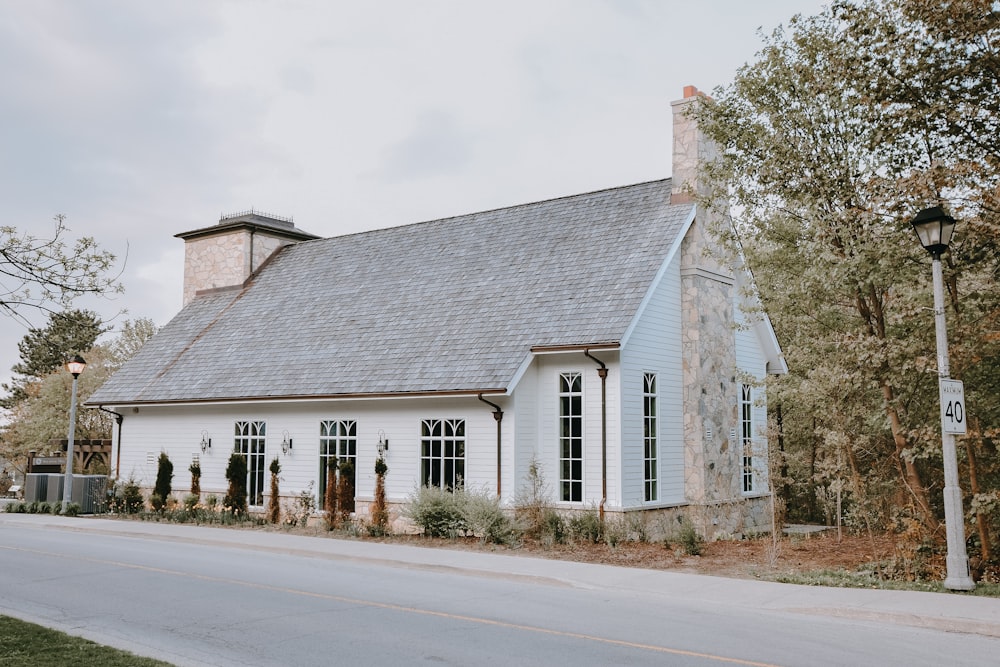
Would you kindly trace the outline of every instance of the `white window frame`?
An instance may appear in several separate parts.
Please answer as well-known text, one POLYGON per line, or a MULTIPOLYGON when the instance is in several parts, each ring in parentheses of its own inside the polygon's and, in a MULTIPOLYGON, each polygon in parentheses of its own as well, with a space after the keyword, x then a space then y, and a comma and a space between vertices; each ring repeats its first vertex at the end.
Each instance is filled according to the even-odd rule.
POLYGON ((758 484, 755 469, 756 462, 754 454, 754 446, 753 389, 751 384, 741 384, 739 405, 740 406, 741 458, 741 464, 742 493, 747 494, 756 493, 758 484))
POLYGON ((421 435, 420 470, 422 486, 432 486, 451 491, 464 488, 466 440, 466 419, 423 419, 421 423, 421 435))
POLYGON ((659 439, 658 416, 659 410, 658 399, 657 374, 646 371, 643 375, 643 438, 644 460, 644 502, 655 502, 659 500, 659 439))
POLYGON ((339 465, 344 462, 349 462, 353 465, 356 479, 357 467, 357 420, 321 420, 320 425, 319 448, 319 472, 318 507, 323 508, 326 490, 328 463, 331 458, 338 462, 336 476, 339 481, 340 470, 339 465))
POLYGON ((557 430, 559 445, 559 497, 562 502, 580 503, 584 501, 584 457, 583 418, 584 408, 583 385, 583 373, 578 371, 560 373, 558 379, 558 415, 557 430))
POLYGON ((247 467, 247 475, 246 486, 248 507, 263 508, 264 502, 266 459, 266 422, 257 420, 235 421, 234 436, 234 451, 246 457, 247 467))

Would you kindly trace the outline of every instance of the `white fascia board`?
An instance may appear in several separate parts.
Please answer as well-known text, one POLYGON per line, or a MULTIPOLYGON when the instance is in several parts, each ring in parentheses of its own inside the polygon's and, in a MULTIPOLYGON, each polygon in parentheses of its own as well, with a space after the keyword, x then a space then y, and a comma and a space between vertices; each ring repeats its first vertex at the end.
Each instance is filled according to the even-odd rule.
POLYGON ((675 240, 669 250, 656 275, 647 290, 621 340, 620 348, 624 349, 643 315, 656 290, 661 283, 671 263, 679 251, 684 239, 695 219, 697 214, 697 205, 693 205, 689 214, 675 240))

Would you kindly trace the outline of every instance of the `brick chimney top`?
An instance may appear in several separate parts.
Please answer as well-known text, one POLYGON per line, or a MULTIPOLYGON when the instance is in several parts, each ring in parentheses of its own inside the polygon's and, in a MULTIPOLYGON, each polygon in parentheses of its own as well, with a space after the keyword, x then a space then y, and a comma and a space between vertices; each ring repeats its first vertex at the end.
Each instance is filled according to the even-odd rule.
POLYGON ((683 98, 686 99, 698 96, 707 98, 709 96, 707 94, 699 90, 693 85, 689 85, 684 87, 683 92, 683 98))

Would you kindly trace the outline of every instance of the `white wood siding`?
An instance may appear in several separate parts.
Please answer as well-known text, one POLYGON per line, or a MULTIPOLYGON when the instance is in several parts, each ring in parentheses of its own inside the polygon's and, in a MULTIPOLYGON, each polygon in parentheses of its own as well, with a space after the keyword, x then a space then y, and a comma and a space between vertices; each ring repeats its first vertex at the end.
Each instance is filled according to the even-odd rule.
POLYGON ((655 288, 622 353, 622 446, 621 457, 624 474, 624 507, 653 506, 684 502, 684 456, 681 327, 681 293, 680 258, 678 254, 666 269, 661 281, 655 288), (656 503, 644 503, 643 383, 643 373, 656 373, 658 392, 658 421, 659 497, 656 503))
MULTIPOLYGON (((419 484, 421 424, 422 419, 465 419, 466 425, 465 487, 496 489, 496 426, 491 407, 473 397, 430 399, 396 399, 288 404, 278 403, 152 407, 119 410, 125 414, 120 457, 120 475, 123 480, 133 478, 142 486, 151 487, 155 481, 158 453, 165 451, 174 465, 173 490, 181 498, 190 487, 189 467, 194 453, 200 456, 202 472, 201 485, 203 494, 226 494, 225 469, 234 444, 234 423, 241 420, 265 421, 267 466, 276 455, 282 465, 280 487, 282 497, 295 497, 312 482, 318 485, 320 420, 356 420, 358 437, 356 483, 356 494, 360 503, 373 500, 375 479, 374 470, 380 429, 388 440, 386 491, 389 502, 404 502, 419 484), (280 445, 286 430, 294 445, 289 454, 282 454, 280 445), (204 430, 212 440, 212 448, 202 455, 199 445, 204 430), (152 463, 147 463, 148 454, 152 454, 152 463)), ((116 441, 113 461, 120 447, 116 441)))

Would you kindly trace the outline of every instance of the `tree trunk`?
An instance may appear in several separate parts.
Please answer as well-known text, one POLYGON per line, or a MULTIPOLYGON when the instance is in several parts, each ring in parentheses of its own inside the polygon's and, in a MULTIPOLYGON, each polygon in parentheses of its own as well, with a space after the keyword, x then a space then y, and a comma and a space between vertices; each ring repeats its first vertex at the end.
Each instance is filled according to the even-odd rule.
POLYGON ((934 515, 930 505, 928 492, 921 479, 919 471, 912 460, 904 455, 908 445, 897 410, 893 405, 894 394, 893 387, 883 382, 882 387, 886 413, 889 418, 897 463, 897 467, 900 471, 903 483, 911 495, 918 511, 921 515, 920 520, 927 530, 933 534, 939 530, 940 524, 934 515))

